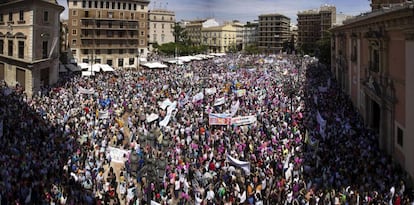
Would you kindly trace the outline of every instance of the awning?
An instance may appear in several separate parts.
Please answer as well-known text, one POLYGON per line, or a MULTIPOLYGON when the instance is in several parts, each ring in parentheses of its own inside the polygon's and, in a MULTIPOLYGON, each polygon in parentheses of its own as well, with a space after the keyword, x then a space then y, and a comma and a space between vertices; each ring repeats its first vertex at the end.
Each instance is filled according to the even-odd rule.
POLYGON ((103 72, 113 72, 114 70, 112 67, 107 64, 101 64, 101 68, 103 72))
POLYGON ((96 74, 94 72, 88 71, 82 71, 82 76, 93 76, 96 74))
POLYGON ((159 62, 150 62, 148 63, 142 64, 142 66, 150 68, 168 68, 168 66, 159 62))

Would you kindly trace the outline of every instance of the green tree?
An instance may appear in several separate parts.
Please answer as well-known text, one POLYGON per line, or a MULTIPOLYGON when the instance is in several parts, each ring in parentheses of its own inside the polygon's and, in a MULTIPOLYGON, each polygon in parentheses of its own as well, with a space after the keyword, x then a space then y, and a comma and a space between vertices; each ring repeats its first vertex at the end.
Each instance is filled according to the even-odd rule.
POLYGON ((248 45, 244 48, 244 52, 247 54, 258 54, 260 52, 259 48, 255 45, 248 45))
POLYGON ((316 49, 317 47, 315 54, 318 58, 320 62, 326 65, 330 65, 331 61, 331 34, 329 31, 325 31, 323 35, 323 38, 317 41, 316 44, 316 49))
POLYGON ((180 27, 182 26, 178 23, 175 23, 173 29, 173 33, 175 41, 175 43, 180 43, 180 42, 185 44, 186 42, 187 44, 188 38, 187 33, 185 29, 186 28, 180 27))

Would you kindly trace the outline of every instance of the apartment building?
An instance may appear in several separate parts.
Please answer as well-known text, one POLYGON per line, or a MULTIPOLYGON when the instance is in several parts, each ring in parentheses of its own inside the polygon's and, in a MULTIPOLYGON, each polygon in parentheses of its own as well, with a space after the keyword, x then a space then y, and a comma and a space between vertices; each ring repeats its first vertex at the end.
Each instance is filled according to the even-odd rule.
POLYGON ((153 50, 153 44, 156 43, 159 45, 166 43, 174 42, 175 41, 174 34, 175 16, 175 12, 163 9, 155 9, 149 11, 149 51, 153 50))
POLYGON ((237 35, 237 27, 236 27, 232 24, 225 24, 227 25, 215 26, 211 26, 202 28, 202 45, 206 45, 208 48, 208 52, 217 53, 222 53, 227 52, 232 49, 234 50, 236 49, 237 35))
POLYGON ((242 49, 244 50, 247 46, 257 46, 258 42, 258 29, 259 25, 258 23, 254 23, 248 22, 244 25, 243 30, 243 45, 242 49))
POLYGON ((9 0, 0 4, 0 80, 4 80, 8 85, 13 87, 19 84, 29 98, 38 91, 43 86, 50 85, 58 81, 59 54, 60 22, 60 14, 65 8, 56 3, 56 1, 48 0, 27 1, 21 0, 9 0))
POLYGON ((201 31, 203 27, 203 23, 207 21, 209 19, 199 19, 197 20, 193 20, 186 22, 185 23, 185 30, 187 34, 187 37, 193 47, 194 46, 201 45, 201 31))
POLYGON ((290 33, 289 29, 290 25, 290 18, 280 14, 264 14, 259 16, 259 29, 258 34, 259 32, 258 46, 261 50, 267 53, 281 53, 283 46, 283 42, 288 41, 290 37, 289 35, 290 33))
MULTIPOLYGON (((407 2, 410 2, 410 0, 371 0, 371 6, 372 10, 378 10, 384 8, 388 8, 392 6, 394 4, 399 4, 407 2)), ((412 3, 412 0, 411 1, 412 3)))
POLYGON ((312 10, 302 11, 298 13, 298 43, 301 48, 306 52, 312 52, 315 47, 315 43, 322 38, 325 34, 325 32, 329 30, 336 22, 336 7, 329 5, 325 5, 317 9, 312 10))
POLYGON ((411 89, 414 88, 414 57, 414 3, 399 3, 391 6, 387 5, 387 9, 378 9, 377 5, 378 1, 373 1, 372 7, 373 11, 345 21, 343 25, 332 29, 332 61, 331 69, 344 92, 348 93, 354 105, 360 112, 366 124, 379 134, 379 146, 405 169, 414 183, 414 128, 411 124, 414 120, 414 96, 411 89))
POLYGON ((138 56, 146 56, 148 51, 148 8, 149 0, 97 0, 93 1, 87 0, 68 0, 69 16, 69 44, 73 55, 77 62, 90 63, 102 63, 107 64, 116 68, 138 67, 138 56))

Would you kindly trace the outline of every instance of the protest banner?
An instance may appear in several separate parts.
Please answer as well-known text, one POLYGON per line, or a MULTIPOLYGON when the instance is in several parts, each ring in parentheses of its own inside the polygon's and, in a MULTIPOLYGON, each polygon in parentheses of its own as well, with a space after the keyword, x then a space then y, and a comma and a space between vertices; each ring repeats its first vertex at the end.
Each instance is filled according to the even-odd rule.
POLYGON ((218 90, 214 87, 212 88, 207 88, 205 89, 206 95, 211 95, 216 93, 217 91, 218 90))
POLYGON ((197 102, 204 99, 204 95, 203 92, 201 92, 197 93, 194 97, 193 95, 193 102, 197 102))
POLYGON ((230 164, 240 168, 245 172, 245 175, 250 175, 250 162, 242 161, 239 160, 234 158, 227 154, 227 157, 226 158, 229 163, 230 164))
POLYGON ((256 122, 257 120, 256 116, 252 116, 254 115, 250 116, 244 116, 231 118, 231 125, 237 126, 246 125, 252 124, 256 122))
POLYGON ((111 157, 111 161, 119 163, 122 163, 126 161, 130 153, 130 151, 128 150, 121 149, 109 146, 108 145, 108 149, 111 157))
POLYGON ((158 119, 159 117, 159 115, 154 113, 149 114, 151 115, 146 115, 146 121, 149 123, 154 121, 158 119))
POLYGON ((230 115, 233 116, 236 114, 240 106, 240 102, 238 100, 237 102, 232 104, 231 108, 231 112, 230 115))
POLYGON ((225 102, 225 97, 220 97, 222 98, 217 98, 214 103, 214 107, 215 106, 223 105, 225 102))
POLYGON ((94 88, 87 89, 80 87, 79 86, 78 91, 80 94, 94 94, 95 92, 94 88))
POLYGON ((171 99, 166 98, 168 99, 165 99, 165 100, 161 102, 161 101, 158 102, 158 106, 159 105, 161 109, 165 110, 166 108, 172 104, 173 103, 169 100, 171 99))
POLYGON ((237 97, 241 97, 246 95, 247 92, 246 89, 239 89, 241 90, 236 90, 236 93, 237 97))
POLYGON ((213 113, 209 114, 209 125, 229 125, 231 122, 231 116, 228 114, 216 114, 213 113))

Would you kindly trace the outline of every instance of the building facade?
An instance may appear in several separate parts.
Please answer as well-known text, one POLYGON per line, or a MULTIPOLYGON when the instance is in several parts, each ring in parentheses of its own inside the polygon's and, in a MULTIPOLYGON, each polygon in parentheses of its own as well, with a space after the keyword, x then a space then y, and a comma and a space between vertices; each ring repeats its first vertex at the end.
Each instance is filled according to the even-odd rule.
POLYGON ((60 25, 59 17, 64 8, 56 3, 56 1, 49 1, 43 0, 33 1, 15 0, 0 4, 0 80, 4 80, 10 86, 14 86, 17 84, 22 88, 29 98, 35 93, 40 90, 41 86, 50 85, 58 81, 60 25))
POLYGON ((243 41, 242 45, 243 45, 242 49, 244 50, 246 47, 251 46, 257 46, 258 44, 258 28, 259 24, 258 23, 254 23, 248 22, 244 25, 243 30, 243 41))
POLYGON ((222 53, 227 52, 231 50, 236 50, 237 34, 237 28, 231 24, 225 24, 227 25, 218 26, 204 27, 202 30, 202 45, 206 45, 208 48, 208 52, 217 53, 222 53))
POLYGON ((259 29, 258 34, 259 32, 258 45, 259 49, 267 53, 281 53, 283 46, 283 42, 288 41, 290 37, 289 35, 290 33, 289 29, 290 25, 290 18, 280 14, 264 14, 259 16, 259 29))
POLYGON ((315 48, 315 43, 319 40, 324 37, 325 32, 329 30, 336 22, 336 8, 337 7, 333 6, 326 5, 319 8, 319 9, 303 11, 298 13, 298 44, 304 51, 309 52, 313 51, 313 48, 315 48))
POLYGON ((149 18, 149 51, 153 50, 153 44, 156 43, 159 45, 166 43, 174 42, 175 38, 174 37, 175 13, 175 12, 162 9, 157 9, 153 10, 150 10, 148 14, 149 18))
POLYGON ((203 23, 207 21, 207 19, 202 19, 198 20, 192 20, 185 23, 185 32, 187 33, 187 37, 192 46, 202 45, 201 44, 202 41, 201 36, 201 31, 203 27, 203 23))
POLYGON ((379 147, 394 158, 409 174, 412 181, 414 174, 414 128, 411 124, 414 120, 414 96, 411 90, 414 86, 414 36, 414 3, 397 4, 385 10, 378 10, 373 4, 373 11, 345 21, 343 25, 333 29, 331 69, 343 90, 348 93, 354 105, 360 112, 366 124, 379 134, 379 147))
POLYGON ((138 67, 138 56, 146 56, 148 51, 148 8, 149 0, 117 0, 107 1, 101 0, 91 1, 84 0, 80 1, 74 0, 68 0, 69 15, 69 44, 72 54, 78 63, 102 63, 107 64, 116 68, 138 67))

